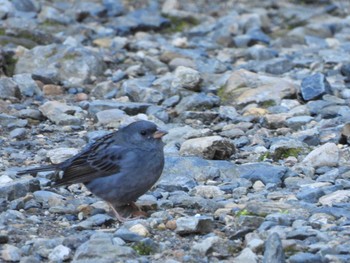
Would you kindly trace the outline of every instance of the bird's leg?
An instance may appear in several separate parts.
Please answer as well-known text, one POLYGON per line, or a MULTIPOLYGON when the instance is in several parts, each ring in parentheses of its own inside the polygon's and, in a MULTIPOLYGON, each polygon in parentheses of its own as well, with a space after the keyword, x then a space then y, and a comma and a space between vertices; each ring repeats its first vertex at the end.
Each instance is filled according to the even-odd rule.
POLYGON ((114 214, 118 221, 120 221, 122 223, 130 219, 129 217, 124 217, 118 213, 118 212, 113 205, 114 204, 112 204, 108 202, 107 202, 110 206, 114 214))
POLYGON ((135 218, 136 219, 144 217, 147 217, 147 213, 143 211, 142 210, 135 202, 131 202, 130 205, 131 207, 135 209, 132 213, 132 214, 135 218))

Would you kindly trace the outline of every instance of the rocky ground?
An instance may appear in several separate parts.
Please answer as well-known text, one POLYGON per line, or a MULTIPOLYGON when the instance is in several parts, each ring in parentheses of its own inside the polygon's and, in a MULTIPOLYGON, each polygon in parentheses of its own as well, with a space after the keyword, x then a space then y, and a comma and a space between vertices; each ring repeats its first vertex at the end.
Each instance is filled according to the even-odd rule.
POLYGON ((80 0, 62 1, 36 0, 0 0, 0 199, 0 261, 29 263, 44 262, 167 262, 234 262, 239 263, 270 262, 350 262, 350 150, 350 2, 326 0, 206 1, 184 1, 176 0, 154 1, 80 0), (89 141, 135 119, 149 119, 170 132, 165 138, 166 167, 157 185, 137 202, 150 217, 119 224, 110 214, 108 206, 80 185, 54 189, 50 188, 53 172, 42 172, 36 178, 15 176, 15 170, 50 163, 57 163, 76 153, 89 141))

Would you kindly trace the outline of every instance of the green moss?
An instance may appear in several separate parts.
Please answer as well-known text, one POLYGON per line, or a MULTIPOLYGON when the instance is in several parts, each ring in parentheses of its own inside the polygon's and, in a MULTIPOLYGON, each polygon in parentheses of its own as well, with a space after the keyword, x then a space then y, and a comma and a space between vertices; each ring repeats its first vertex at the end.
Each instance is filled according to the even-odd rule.
POLYGON ((263 102, 262 101, 261 106, 262 108, 266 108, 271 107, 276 105, 276 102, 272 100, 268 100, 263 102))
POLYGON ((131 247, 140 255, 149 255, 154 252, 152 247, 148 246, 147 244, 143 243, 140 242, 140 243, 135 244, 131 247))
POLYGON ((181 19, 181 18, 166 15, 163 16, 167 18, 170 20, 170 26, 164 29, 163 32, 164 33, 169 33, 182 32, 186 29, 197 25, 199 24, 199 21, 193 17, 181 19))
POLYGON ((259 158, 258 157, 258 161, 261 161, 259 162, 264 161, 267 159, 271 159, 271 153, 270 152, 266 152, 262 154, 261 154, 259 158))
POLYGON ((4 28, 0 28, 0 36, 5 35, 6 35, 6 32, 4 28))
POLYGON ((276 161, 277 160, 285 159, 291 156, 296 157, 297 159, 298 155, 304 150, 301 148, 280 148, 276 150, 273 155, 273 159, 276 161))
POLYGON ((5 60, 4 67, 4 72, 6 75, 7 76, 13 76, 15 69, 16 64, 18 60, 13 57, 12 55, 6 54, 5 53, 4 60, 5 60))
POLYGON ((78 54, 74 53, 66 53, 63 58, 65 60, 73 60, 77 58, 78 56, 78 54))

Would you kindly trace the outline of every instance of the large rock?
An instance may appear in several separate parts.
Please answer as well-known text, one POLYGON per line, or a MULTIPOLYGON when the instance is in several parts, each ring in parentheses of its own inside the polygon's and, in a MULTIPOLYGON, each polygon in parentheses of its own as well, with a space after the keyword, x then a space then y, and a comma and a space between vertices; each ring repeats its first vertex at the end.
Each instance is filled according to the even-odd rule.
POLYGON ((92 78, 103 73, 105 66, 102 56, 90 49, 80 46, 73 46, 57 44, 53 44, 45 46, 37 46, 34 48, 23 53, 16 64, 15 71, 16 74, 29 73, 46 83, 53 83, 57 84, 61 82, 71 85, 81 85, 86 83, 90 83, 92 78))
POLYGON ((279 104, 283 98, 289 98, 295 96, 297 90, 295 85, 290 81, 286 79, 277 77, 272 77, 254 73, 243 69, 241 69, 232 73, 227 82, 219 91, 219 95, 223 102, 227 104, 238 105, 246 105, 250 103, 257 103, 261 105, 268 104, 279 104))
POLYGON ((64 103, 56 101, 49 101, 40 106, 39 109, 43 115, 47 117, 50 120, 58 125, 80 125, 82 121, 82 120, 79 116, 75 116, 75 114, 79 113, 83 110, 79 107, 74 106, 70 106, 64 103))
POLYGON ((192 155, 200 156, 206 159, 214 159, 218 160, 227 159, 235 152, 235 146, 231 141, 220 136, 208 136, 206 137, 196 138, 185 141, 181 146, 180 150, 180 154, 185 156, 192 155))
POLYGON ((203 234, 210 233, 213 227, 213 218, 205 216, 194 216, 192 217, 181 217, 176 220, 176 230, 175 228, 176 233, 180 234, 181 235, 192 234, 196 233, 203 234))
POLYGON ((199 85, 201 81, 201 76, 199 72, 193 69, 187 67, 181 66, 180 66, 176 68, 175 73, 175 77, 173 81, 172 80, 172 85, 176 88, 183 88, 188 89, 193 91, 197 91, 201 90, 199 85))
POLYGON ((320 146, 312 151, 303 159, 302 163, 306 164, 313 167, 330 166, 337 166, 339 162, 340 156, 340 151, 336 144, 334 143, 327 143, 325 144, 320 146))

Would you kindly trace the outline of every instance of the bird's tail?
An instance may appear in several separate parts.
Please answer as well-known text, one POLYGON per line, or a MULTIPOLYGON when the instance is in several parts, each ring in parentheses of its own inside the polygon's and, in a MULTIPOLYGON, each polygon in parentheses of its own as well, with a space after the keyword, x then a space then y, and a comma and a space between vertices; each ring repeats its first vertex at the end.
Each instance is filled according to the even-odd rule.
POLYGON ((53 165, 46 165, 48 166, 43 166, 35 168, 32 168, 20 171, 17 171, 17 175, 32 174, 37 174, 38 172, 49 171, 56 170, 56 167, 53 165))

